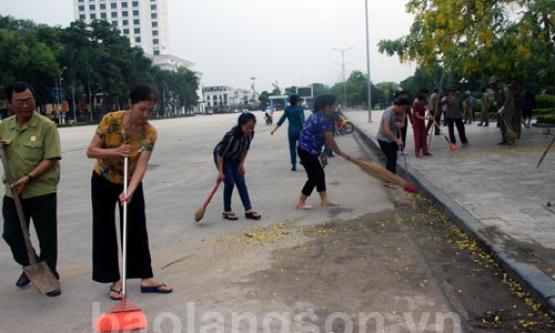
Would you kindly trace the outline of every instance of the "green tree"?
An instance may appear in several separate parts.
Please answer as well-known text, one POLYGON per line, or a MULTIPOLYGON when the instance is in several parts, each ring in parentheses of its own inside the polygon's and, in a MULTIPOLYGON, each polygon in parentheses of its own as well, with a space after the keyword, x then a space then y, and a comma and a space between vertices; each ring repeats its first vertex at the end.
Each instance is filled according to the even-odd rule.
POLYGON ((532 68, 538 68, 533 64, 540 63, 545 65, 536 75, 534 79, 547 80, 555 74, 555 54, 554 50, 555 36, 555 2, 547 0, 532 1, 528 0, 501 0, 487 1, 465 0, 456 1, 436 0, 411 0, 406 4, 407 11, 415 16, 409 35, 395 40, 382 40, 379 44, 380 52, 390 55, 397 54, 402 61, 413 61, 430 68, 438 64, 462 77, 469 78, 484 78, 493 74, 503 77, 516 77, 524 80, 532 68))

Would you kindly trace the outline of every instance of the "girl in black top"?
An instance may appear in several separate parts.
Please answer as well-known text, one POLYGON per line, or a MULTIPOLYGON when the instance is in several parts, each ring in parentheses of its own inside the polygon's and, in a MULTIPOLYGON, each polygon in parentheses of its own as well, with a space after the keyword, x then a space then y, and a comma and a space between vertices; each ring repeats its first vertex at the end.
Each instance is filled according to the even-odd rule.
POLYGON ((214 160, 218 170, 218 181, 224 181, 224 195, 223 193, 224 209, 222 215, 224 219, 233 220, 237 220, 238 218, 231 208, 231 198, 234 187, 236 184, 245 210, 245 217, 249 219, 259 220, 262 216, 253 210, 246 185, 244 174, 245 174, 244 164, 249 148, 254 136, 254 130, 256 123, 256 117, 251 113, 246 112, 240 115, 238 119, 238 124, 225 134, 222 140, 218 143, 213 152, 214 160))

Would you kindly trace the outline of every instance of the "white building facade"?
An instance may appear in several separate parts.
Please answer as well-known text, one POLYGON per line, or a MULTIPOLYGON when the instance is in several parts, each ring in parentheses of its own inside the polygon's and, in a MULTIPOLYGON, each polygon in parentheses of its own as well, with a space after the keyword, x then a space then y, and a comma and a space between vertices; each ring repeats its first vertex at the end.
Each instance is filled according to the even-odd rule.
POLYGON ((131 46, 136 46, 141 47, 146 54, 157 56, 170 53, 168 21, 168 9, 166 0, 74 0, 74 17, 86 23, 90 23, 95 20, 103 20, 109 22, 120 31, 125 36, 129 38, 131 46))
POLYGON ((210 86, 206 87, 203 87, 202 92, 204 105, 206 110, 210 110, 218 112, 226 112, 239 111, 245 108, 248 108, 249 99, 252 94, 251 90, 240 89, 227 86, 210 86))

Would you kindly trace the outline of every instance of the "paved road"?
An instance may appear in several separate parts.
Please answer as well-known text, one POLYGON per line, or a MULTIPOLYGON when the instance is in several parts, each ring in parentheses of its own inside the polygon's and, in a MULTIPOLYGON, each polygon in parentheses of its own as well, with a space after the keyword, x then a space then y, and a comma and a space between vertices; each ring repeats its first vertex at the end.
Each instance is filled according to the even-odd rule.
MULTIPOLYGON (((144 182, 150 240, 154 261, 155 274, 164 279, 168 277, 160 273, 160 267, 195 252, 195 245, 257 225, 268 226, 274 223, 294 219, 298 226, 309 225, 328 220, 345 220, 394 207, 379 183, 343 159, 335 159, 327 169, 330 197, 344 205, 341 209, 319 209, 309 213, 294 210, 295 201, 305 180, 304 172, 290 172, 285 127, 270 137, 270 127, 263 124, 260 112, 259 121, 254 142, 246 164, 247 180, 254 207, 263 215, 262 221, 256 223, 242 218, 235 223, 225 223, 221 217, 221 190, 214 198, 200 224, 194 223, 194 213, 201 206, 213 185, 216 177, 216 171, 212 159, 212 149, 225 132, 235 124, 238 115, 220 115, 153 121, 159 132, 158 142, 144 182), (366 192, 372 187, 376 189, 370 197, 366 192)), ((11 332, 21 329, 28 332, 39 330, 47 324, 50 332, 70 331, 72 327, 78 332, 91 325, 91 302, 102 301, 102 311, 112 304, 106 300, 107 286, 91 282, 91 223, 90 178, 94 161, 86 158, 85 152, 96 127, 60 128, 63 155, 62 166, 62 178, 59 188, 59 270, 62 277, 63 296, 53 299, 39 295, 30 287, 20 291, 14 286, 21 269, 13 261, 6 243, 0 241, 0 332, 11 332)), ((175 286, 176 291, 187 289, 187 280, 182 276, 177 275, 166 280, 175 286)), ((356 153, 359 148, 352 138, 341 139, 339 144, 356 153)), ((233 204, 235 211, 242 212, 236 193, 233 204)), ((317 197, 312 197, 309 203, 318 204, 317 197)), ((150 302, 156 303, 160 298, 150 298, 150 302)))
MULTIPOLYGON (((549 152, 540 169, 536 168, 536 163, 552 138, 544 135, 542 129, 533 127, 527 129, 523 127, 521 139, 515 145, 499 146, 500 136, 495 121, 488 127, 478 127, 476 122, 465 127, 470 146, 464 147, 459 143, 456 151, 451 151, 442 136, 432 136, 431 150, 433 157, 415 158, 413 132, 410 127, 407 134, 407 154, 408 169, 413 173, 424 188, 429 188, 437 198, 443 199, 451 215, 466 223, 467 230, 479 238, 503 260, 506 268, 544 304, 550 303, 551 309, 555 312, 555 213, 546 206, 546 202, 555 202, 555 151, 549 152)), ((368 122, 368 112, 354 111, 347 114, 362 131, 375 139, 382 113, 378 110, 372 113, 373 122, 368 122)), ((399 155, 398 167, 404 162, 399 155)), ((447 127, 442 127, 442 131, 447 132, 447 127)))

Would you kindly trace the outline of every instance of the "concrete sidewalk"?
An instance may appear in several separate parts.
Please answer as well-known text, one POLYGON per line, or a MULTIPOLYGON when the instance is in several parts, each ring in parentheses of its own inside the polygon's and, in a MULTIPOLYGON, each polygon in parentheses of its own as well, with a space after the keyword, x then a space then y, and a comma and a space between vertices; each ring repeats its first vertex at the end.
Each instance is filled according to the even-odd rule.
MULTIPOLYGON (((548 308, 551 314, 555 315, 555 214, 553 210, 555 203, 555 150, 548 153, 540 168, 536 168, 537 162, 552 138, 543 134, 542 129, 532 127, 528 129, 523 127, 521 138, 512 146, 496 145, 502 139, 494 121, 489 127, 479 127, 474 123, 465 127, 470 146, 463 147, 457 134, 457 150, 450 150, 443 136, 433 136, 430 147, 431 157, 415 158, 413 129, 409 124, 406 147, 409 177, 424 195, 434 200, 458 225, 479 242, 481 246, 493 254, 500 265, 532 295, 534 299, 548 308)), ((352 111, 346 113, 368 144, 378 150, 376 135, 383 111, 372 111, 372 122, 368 122, 368 111, 352 111)), ((402 155, 399 155, 397 173, 404 174, 402 155)), ((447 136, 448 129, 442 125, 441 129, 447 136)))

